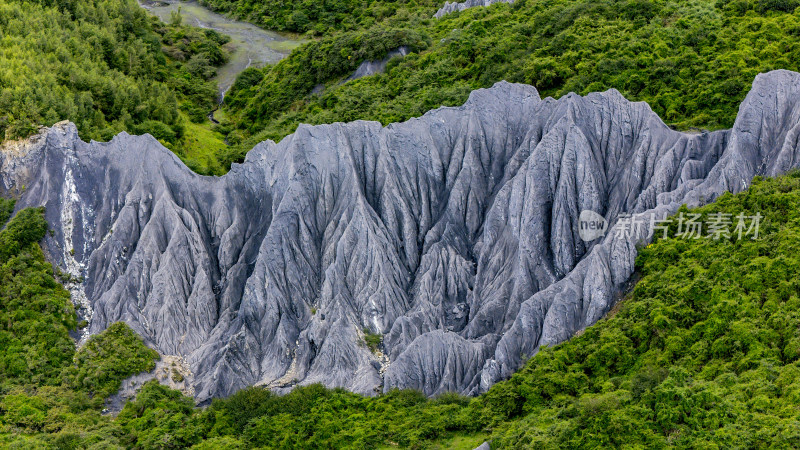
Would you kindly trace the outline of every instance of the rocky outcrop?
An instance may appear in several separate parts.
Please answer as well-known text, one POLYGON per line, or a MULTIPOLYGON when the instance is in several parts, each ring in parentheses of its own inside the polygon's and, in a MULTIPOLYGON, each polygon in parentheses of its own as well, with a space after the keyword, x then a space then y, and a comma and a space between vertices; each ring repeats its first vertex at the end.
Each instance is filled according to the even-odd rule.
POLYGON ((439 18, 450 13, 462 11, 469 8, 481 6, 486 7, 498 2, 513 3, 515 0, 467 0, 463 2, 454 2, 446 1, 444 6, 437 11, 434 15, 435 18, 439 18))
POLYGON ((160 384, 179 391, 185 395, 190 397, 194 395, 194 381, 192 372, 187 362, 181 357, 170 355, 162 355, 160 359, 155 363, 155 367, 152 371, 135 374, 122 381, 120 390, 105 401, 104 414, 116 414, 120 412, 127 402, 135 398, 142 386, 151 380, 155 380, 160 384))
POLYGON ((388 52, 384 58, 379 60, 365 60, 356 68, 355 72, 345 79, 343 82, 351 81, 359 78, 385 72, 388 62, 395 57, 405 57, 410 52, 406 46, 401 46, 388 52))
POLYGON ((121 134, 108 143, 80 142, 73 124, 57 124, 36 138, 0 152, 0 192, 19 196, 18 207, 44 205, 53 231, 43 243, 50 260, 82 281, 71 288, 90 324, 86 334, 99 332, 115 321, 124 320, 162 354, 183 356, 191 371, 198 401, 229 394, 247 385, 262 384, 277 389, 318 382, 367 394, 398 387, 419 389, 431 396, 448 390, 475 395, 510 374, 542 345, 561 342, 604 316, 632 273, 637 243, 648 240, 648 223, 627 239, 616 239, 614 226, 606 236, 587 242, 579 237, 580 212, 591 209, 613 225, 623 213, 672 213, 683 203, 694 205, 710 201, 726 190, 742 191, 756 174, 776 175, 798 165, 800 124, 800 74, 780 70, 757 77, 732 130, 690 135, 670 130, 645 103, 630 103, 616 91, 543 100, 532 86, 503 83, 473 93, 462 107, 433 110, 420 118, 384 127, 374 121, 302 127, 279 143, 261 142, 223 178, 196 176, 152 137, 121 134), (383 336, 379 353, 366 344, 367 333, 383 336))

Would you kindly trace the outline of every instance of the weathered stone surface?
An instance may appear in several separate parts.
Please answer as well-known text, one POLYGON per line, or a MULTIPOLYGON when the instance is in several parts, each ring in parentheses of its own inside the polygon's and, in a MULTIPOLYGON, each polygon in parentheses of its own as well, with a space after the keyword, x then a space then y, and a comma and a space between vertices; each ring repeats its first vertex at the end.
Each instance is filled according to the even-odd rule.
POLYGON ((435 18, 440 18, 447 14, 464 10, 469 8, 481 6, 485 7, 500 2, 513 3, 515 0, 467 0, 463 2, 454 2, 446 1, 444 6, 437 11, 434 15, 435 18))
POLYGON ((418 388, 430 395, 446 391, 476 394, 518 369, 524 356, 532 356, 541 345, 561 342, 605 315, 632 272, 637 241, 647 241, 648 225, 633 239, 613 239, 619 215, 655 211, 661 215, 675 211, 683 203, 694 205, 710 201, 726 190, 742 191, 756 174, 777 175, 799 164, 800 74, 779 70, 757 77, 733 129, 695 135, 672 131, 643 103, 630 103, 616 91, 543 100, 531 86, 503 83, 474 92, 462 107, 437 109, 420 118, 384 127, 374 121, 303 127, 279 143, 261 142, 223 178, 196 176, 152 137, 121 134, 109 143, 83 143, 70 123, 57 124, 36 138, 0 151, 0 193, 20 196, 18 208, 43 205, 54 232, 43 241, 50 261, 85 281, 69 286, 90 324, 87 333, 97 333, 116 321, 126 321, 162 354, 182 356, 189 364, 198 401, 231 393, 247 385, 263 384, 279 390, 316 381, 368 394, 396 387, 418 388), (598 212, 611 226, 606 236, 587 243, 579 237, 578 220, 583 210, 598 212), (373 353, 364 342, 364 331, 383 334, 382 352, 373 353))

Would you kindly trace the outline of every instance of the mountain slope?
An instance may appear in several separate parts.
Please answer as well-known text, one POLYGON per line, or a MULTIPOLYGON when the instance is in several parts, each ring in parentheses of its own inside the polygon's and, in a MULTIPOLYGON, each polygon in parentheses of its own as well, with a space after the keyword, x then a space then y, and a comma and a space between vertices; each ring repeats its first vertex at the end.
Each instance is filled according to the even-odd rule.
MULTIPOLYGON (((492 448, 703 447, 794 448, 800 446, 797 405, 800 400, 800 264, 797 259, 800 242, 800 173, 768 180, 757 176, 747 190, 737 195, 723 194, 716 202, 696 210, 680 209, 666 236, 643 248, 635 261, 640 281, 611 314, 569 341, 540 352, 509 380, 496 384, 486 394, 472 399, 446 394, 427 400, 420 392, 395 390, 377 397, 365 397, 340 389, 330 390, 318 385, 300 387, 283 396, 261 388, 247 388, 224 400, 215 400, 209 408, 193 408, 193 400, 153 382, 144 385, 135 399, 116 417, 100 416, 82 390, 98 380, 55 388, 42 378, 24 391, 7 386, 26 379, 24 375, 3 378, 0 384, 0 444, 10 447, 81 448, 106 445, 142 448, 337 448, 473 448, 488 439, 492 448), (757 240, 754 233, 696 239, 678 236, 680 215, 699 214, 705 224, 718 214, 762 216, 757 240)), ((77 354, 78 375, 105 374, 130 364, 135 358, 104 359, 121 353, 117 344, 149 357, 139 340, 117 323, 77 354)), ((0 272, 46 268, 37 280, 58 291, 40 254, 0 266, 0 272)), ((19 333, 31 342, 43 344, 58 327, 38 327, 42 334, 19 333)), ((15 230, 37 228, 30 210, 14 219, 27 225, 15 230)), ((61 308, 48 308, 38 319, 63 318, 61 308)), ((31 278, 17 277, 29 287, 22 292, 33 292, 31 278)), ((20 242, 0 232, 0 243, 20 242)), ((64 292, 59 300, 69 302, 64 292)))
POLYGON ((36 133, 39 127, 65 119, 74 121, 83 139, 108 140, 122 130, 141 134, 150 133, 182 157, 196 170, 206 173, 221 173, 224 169, 215 161, 223 155, 213 155, 210 161, 200 158, 185 131, 196 128, 216 105, 216 82, 211 79, 228 57, 222 46, 230 39, 214 31, 173 24, 167 25, 152 17, 133 0, 105 0, 90 2, 76 0, 42 1, 13 0, 0 3, 0 140, 24 138, 36 133))
POLYGON ((0 187, 19 196, 19 207, 44 205, 54 233, 43 241, 50 259, 83 282, 68 285, 89 324, 87 334, 97 333, 116 321, 125 321, 161 354, 185 356, 193 369, 198 401, 229 394, 254 383, 280 388, 319 382, 369 394, 398 387, 418 389, 430 396, 449 391, 474 394, 507 377, 540 347, 561 342, 604 316, 633 272, 637 240, 646 240, 648 226, 630 241, 608 237, 587 243, 579 238, 577 225, 581 210, 594 210, 613 224, 622 213, 673 213, 682 203, 697 204, 746 187, 755 174, 779 174, 796 165, 800 74, 778 71, 757 77, 732 130, 696 135, 672 131, 643 103, 629 103, 617 91, 541 100, 533 87, 504 83, 474 93, 463 107, 437 109, 418 119, 384 128, 372 121, 302 128, 279 143, 262 142, 223 178, 202 177, 192 173, 152 138, 121 134, 107 144, 80 142, 72 125, 60 124, 38 138, 1 152, 0 187), (377 352, 370 348, 374 333, 383 336, 377 352))
MULTIPOLYGON (((384 124, 407 120, 441 105, 460 106, 474 89, 490 87, 500 80, 535 85, 542 96, 560 97, 572 92, 584 95, 614 87, 630 100, 646 101, 667 124, 683 129, 694 127, 717 129, 730 127, 755 75, 775 69, 800 70, 800 11, 795 0, 756 1, 702 0, 690 2, 674 0, 516 0, 510 5, 503 2, 486 7, 476 7, 434 19, 434 11, 446 2, 437 3, 433 10, 416 8, 414 2, 396 4, 398 12, 357 32, 362 42, 396 29, 420 35, 428 45, 413 49, 409 55, 390 62, 385 73, 340 84, 351 73, 336 73, 351 61, 359 64, 365 50, 348 44, 349 35, 331 33, 271 68, 245 76, 227 98, 240 100, 223 106, 230 121, 221 128, 235 144, 240 138, 249 143, 242 151, 267 138, 277 140, 295 131, 299 123, 316 124, 358 120, 377 120, 384 124), (307 83, 304 89, 286 89, 298 85, 298 79, 307 83)), ((375 53, 396 48, 376 41, 366 48, 375 53)), ((249 0, 233 0, 230 5, 246 5, 249 0)), ((308 6, 304 3, 293 3, 298 10, 308 6)))
POLYGON ((673 216, 668 235, 643 248, 635 261, 639 281, 612 313, 567 342, 540 351, 507 381, 494 385, 486 394, 470 400, 447 394, 427 401, 407 391, 394 391, 377 398, 365 398, 345 392, 324 390, 316 386, 300 388, 287 395, 273 397, 252 388, 214 405, 197 417, 198 422, 238 424, 244 433, 230 432, 248 445, 276 448, 384 448, 454 448, 457 443, 491 441, 491 449, 510 448, 796 448, 800 443, 798 405, 800 398, 800 264, 797 258, 800 234, 800 177, 797 173, 772 179, 755 178, 748 190, 736 195, 724 194, 715 202, 698 209, 680 209, 679 214, 699 214, 705 224, 718 214, 762 216, 757 240, 753 234, 694 239, 678 236, 679 215, 673 216))

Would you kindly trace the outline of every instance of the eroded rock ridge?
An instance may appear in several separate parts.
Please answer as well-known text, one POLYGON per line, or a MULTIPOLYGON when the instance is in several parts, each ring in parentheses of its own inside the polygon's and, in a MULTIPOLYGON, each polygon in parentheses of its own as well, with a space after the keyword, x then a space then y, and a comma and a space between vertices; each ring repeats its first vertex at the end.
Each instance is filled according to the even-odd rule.
POLYGON ((97 333, 116 321, 125 321, 162 354, 182 357, 192 371, 195 395, 200 402, 256 383, 278 389, 318 382, 368 394, 397 387, 419 389, 431 396, 448 390, 475 395, 509 375, 542 345, 559 343, 604 316, 632 273, 637 241, 647 240, 647 226, 637 240, 615 239, 613 231, 590 243, 579 238, 578 219, 583 210, 595 211, 613 225, 621 214, 646 212, 672 213, 683 203, 695 205, 712 200, 725 191, 742 191, 756 174, 776 175, 798 165, 800 132, 800 74, 780 70, 757 77, 732 129, 693 135, 670 130, 646 104, 629 102, 616 91, 541 99, 534 87, 503 82, 473 93, 463 107, 435 109, 420 118, 384 127, 374 121, 302 127, 279 143, 261 142, 223 178, 196 176, 152 137, 121 134, 108 143, 81 142, 72 123, 58 124, 29 141, 7 145, 0 154, 0 193, 19 197, 18 208, 43 205, 53 230, 43 243, 50 260, 75 277, 70 289, 89 325, 86 334, 97 333), (383 336, 379 352, 365 343, 369 333, 383 336))

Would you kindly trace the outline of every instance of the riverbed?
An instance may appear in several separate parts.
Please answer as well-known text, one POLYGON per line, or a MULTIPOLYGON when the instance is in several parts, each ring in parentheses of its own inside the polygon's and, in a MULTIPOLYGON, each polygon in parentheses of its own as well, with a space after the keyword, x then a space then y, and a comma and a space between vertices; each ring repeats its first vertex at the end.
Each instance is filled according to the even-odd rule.
POLYGON ((231 86, 239 73, 251 66, 262 67, 267 64, 273 64, 285 57, 295 48, 306 42, 296 37, 263 29, 249 23, 234 20, 209 10, 195 1, 154 1, 142 0, 139 5, 168 24, 173 11, 181 13, 183 24, 204 28, 208 28, 231 37, 231 42, 225 45, 231 57, 228 62, 217 70, 216 81, 220 90, 219 100, 222 101, 224 94, 231 86))

